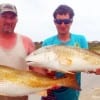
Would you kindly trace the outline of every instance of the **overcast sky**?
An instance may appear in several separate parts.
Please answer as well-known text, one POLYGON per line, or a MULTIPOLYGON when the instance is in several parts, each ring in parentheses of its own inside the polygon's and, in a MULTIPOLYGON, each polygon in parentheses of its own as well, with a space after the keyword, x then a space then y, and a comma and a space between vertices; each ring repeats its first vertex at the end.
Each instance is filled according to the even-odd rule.
POLYGON ((72 33, 81 34, 85 35, 88 41, 96 41, 96 40, 100 41, 100 5, 99 0, 0 0, 0 3, 10 3, 15 4, 18 10, 18 22, 15 31, 20 34, 23 34, 29 37, 34 41, 41 41, 45 39, 50 36, 57 34, 56 29, 53 22, 53 17, 52 15, 57 6, 58 6, 61 4, 66 4, 70 6, 74 9, 75 14, 74 21, 72 25, 71 30, 72 33))

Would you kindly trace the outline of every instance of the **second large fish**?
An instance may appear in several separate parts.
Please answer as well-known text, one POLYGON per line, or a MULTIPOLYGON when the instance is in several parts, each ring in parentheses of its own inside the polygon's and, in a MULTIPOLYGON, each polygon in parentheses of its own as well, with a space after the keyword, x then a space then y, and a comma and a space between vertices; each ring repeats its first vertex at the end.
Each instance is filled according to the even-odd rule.
POLYGON ((76 89, 79 89, 79 87, 75 78, 75 74, 67 74, 67 77, 66 78, 56 79, 48 78, 44 76, 39 75, 29 71, 24 71, 11 68, 6 66, 0 65, 0 95, 11 96, 21 96, 28 95, 28 94, 40 92, 40 91, 45 90, 52 87, 56 85, 59 86, 64 86, 76 89))

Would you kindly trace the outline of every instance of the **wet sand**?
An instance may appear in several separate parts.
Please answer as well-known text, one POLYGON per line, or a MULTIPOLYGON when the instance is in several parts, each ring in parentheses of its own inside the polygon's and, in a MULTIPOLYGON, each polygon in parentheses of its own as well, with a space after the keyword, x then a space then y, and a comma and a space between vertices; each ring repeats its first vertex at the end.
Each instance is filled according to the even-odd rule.
MULTIPOLYGON (((100 75, 96 75, 92 74, 82 73, 82 83, 81 81, 82 85, 82 89, 81 93, 80 98, 79 100, 100 100, 100 75)), ((29 96, 29 100, 42 100, 40 98, 41 96, 34 94, 29 96)))
POLYGON ((80 97, 80 100, 100 100, 100 75, 91 74, 83 73, 82 74, 82 80, 81 85, 82 83, 82 89, 80 97))

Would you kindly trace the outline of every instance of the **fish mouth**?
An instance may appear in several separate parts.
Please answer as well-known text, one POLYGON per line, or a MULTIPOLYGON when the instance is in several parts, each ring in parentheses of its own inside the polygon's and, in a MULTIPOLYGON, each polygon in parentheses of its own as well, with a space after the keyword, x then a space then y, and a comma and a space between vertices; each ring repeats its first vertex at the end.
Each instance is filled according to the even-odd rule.
POLYGON ((27 64, 30 65, 32 64, 32 61, 26 61, 27 64))
POLYGON ((31 61, 27 61, 27 63, 33 62, 31 61))

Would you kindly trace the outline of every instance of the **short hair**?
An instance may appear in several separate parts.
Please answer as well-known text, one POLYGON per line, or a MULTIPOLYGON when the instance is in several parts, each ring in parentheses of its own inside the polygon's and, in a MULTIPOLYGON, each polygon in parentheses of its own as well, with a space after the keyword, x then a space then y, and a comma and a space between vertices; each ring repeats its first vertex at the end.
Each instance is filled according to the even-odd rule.
POLYGON ((53 17, 56 18, 57 14, 64 15, 62 14, 66 15, 64 14, 69 14, 70 18, 72 19, 74 15, 74 12, 72 8, 67 5, 60 5, 60 7, 59 5, 55 11, 54 10, 53 17))

